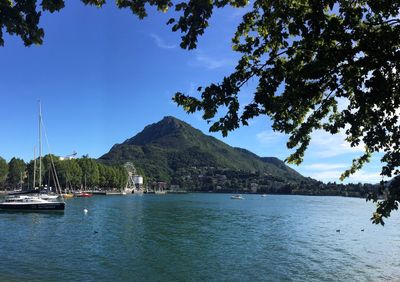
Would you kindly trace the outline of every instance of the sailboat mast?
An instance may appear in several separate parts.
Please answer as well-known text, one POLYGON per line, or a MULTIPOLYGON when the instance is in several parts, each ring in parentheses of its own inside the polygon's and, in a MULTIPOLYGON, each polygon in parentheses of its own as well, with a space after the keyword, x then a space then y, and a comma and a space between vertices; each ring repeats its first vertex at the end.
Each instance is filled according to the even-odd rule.
POLYGON ((34 165, 33 180, 33 190, 35 190, 36 180, 36 146, 34 146, 34 165))
POLYGON ((39 189, 42 184, 42 142, 41 137, 42 139, 41 126, 42 121, 41 110, 41 103, 39 100, 39 189))

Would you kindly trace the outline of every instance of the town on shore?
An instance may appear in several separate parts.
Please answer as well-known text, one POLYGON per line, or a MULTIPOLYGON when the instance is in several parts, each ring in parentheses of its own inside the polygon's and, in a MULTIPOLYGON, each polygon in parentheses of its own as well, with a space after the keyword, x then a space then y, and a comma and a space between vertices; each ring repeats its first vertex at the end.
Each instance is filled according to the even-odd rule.
POLYGON ((27 162, 14 156, 9 162, 0 157, 0 190, 8 191, 15 190, 28 190, 40 186, 38 182, 40 173, 43 187, 54 187, 55 173, 63 191, 80 191, 84 190, 117 192, 127 188, 129 184, 142 191, 199 192, 312 195, 335 196, 366 197, 371 193, 381 194, 382 185, 355 183, 345 184, 333 182, 325 183, 302 175, 275 157, 261 157, 245 149, 233 147, 211 136, 206 135, 181 120, 169 116, 156 123, 147 126, 139 133, 120 144, 116 144, 105 154, 96 160, 86 155, 76 159, 76 153, 65 157, 61 157, 49 154, 27 162), (53 159, 54 169, 51 164, 53 159))

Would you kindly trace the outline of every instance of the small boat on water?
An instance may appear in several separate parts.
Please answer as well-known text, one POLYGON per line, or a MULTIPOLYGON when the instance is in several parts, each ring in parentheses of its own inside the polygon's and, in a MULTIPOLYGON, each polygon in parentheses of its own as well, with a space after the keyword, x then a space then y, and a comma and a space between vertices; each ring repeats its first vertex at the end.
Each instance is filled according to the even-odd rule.
POLYGON ((74 197, 86 197, 84 198, 92 197, 93 195, 92 193, 84 192, 81 192, 73 194, 76 196, 74 197))
POLYGON ((65 208, 65 203, 54 199, 48 199, 44 198, 40 195, 20 195, 16 196, 7 196, 4 202, 0 203, 0 210, 15 211, 63 211, 65 208))
POLYGON ((65 199, 69 199, 74 197, 74 194, 72 193, 66 193, 62 194, 62 197, 65 199))
POLYGON ((143 195, 144 191, 141 189, 134 189, 132 192, 132 194, 137 195, 143 195))
POLYGON ((232 194, 231 199, 243 200, 244 199, 241 195, 237 194, 238 195, 233 195, 232 194))
POLYGON ((267 195, 266 194, 262 194, 261 197, 266 197, 267 195))
POLYGON ((85 173, 84 180, 84 190, 82 191, 78 191, 74 193, 74 196, 77 197, 86 197, 84 198, 92 197, 93 195, 93 193, 88 190, 86 184, 86 175, 85 173))

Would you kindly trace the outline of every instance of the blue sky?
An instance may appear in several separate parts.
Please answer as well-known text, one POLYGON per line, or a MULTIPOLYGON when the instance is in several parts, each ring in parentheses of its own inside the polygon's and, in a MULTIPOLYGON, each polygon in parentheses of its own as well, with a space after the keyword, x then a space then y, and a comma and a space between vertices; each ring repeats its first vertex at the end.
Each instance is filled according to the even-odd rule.
MULTIPOLYGON (((43 46, 24 47, 21 39, 5 35, 5 47, 0 48, 0 116, 2 127, 0 133, 0 156, 9 161, 14 155, 28 160, 33 158, 33 149, 37 139, 37 99, 42 101, 44 119, 52 153, 63 156, 75 151, 97 158, 109 150, 111 146, 135 135, 147 125, 158 121, 168 114, 179 118, 208 134, 208 124, 201 119, 201 113, 189 115, 171 101, 171 97, 177 91, 193 94, 198 86, 205 86, 212 82, 218 82, 233 70, 238 55, 231 50, 231 38, 244 10, 227 9, 216 12, 205 35, 200 38, 197 50, 187 51, 179 48, 180 34, 170 32, 170 27, 165 25, 170 15, 151 11, 149 17, 141 21, 127 10, 118 10, 112 0, 101 9, 85 6, 79 1, 69 1, 61 12, 53 14, 45 13, 42 17, 41 25, 45 30, 45 40, 43 46)), ((360 148, 350 148, 343 140, 343 135, 334 136, 316 132, 303 164, 294 168, 304 175, 323 181, 337 181, 340 174, 350 165, 353 158, 361 154, 360 148)), ((290 154, 285 145, 287 137, 271 131, 270 123, 267 117, 260 117, 253 120, 248 127, 241 128, 224 138, 219 134, 210 134, 231 145, 248 149, 261 156, 273 156, 283 159, 290 154)), ((346 182, 380 182, 380 163, 377 155, 370 164, 346 182)), ((252 96, 252 82, 241 92, 241 102, 250 102, 252 96)))

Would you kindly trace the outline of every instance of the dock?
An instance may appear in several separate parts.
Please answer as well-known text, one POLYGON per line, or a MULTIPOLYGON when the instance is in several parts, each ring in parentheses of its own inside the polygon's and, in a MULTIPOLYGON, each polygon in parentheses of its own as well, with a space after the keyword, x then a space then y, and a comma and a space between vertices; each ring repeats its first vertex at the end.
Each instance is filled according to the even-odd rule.
POLYGON ((106 192, 106 195, 126 195, 126 193, 124 192, 106 192))
POLYGON ((167 193, 170 194, 187 194, 188 192, 184 190, 167 190, 167 193))
POLYGON ((95 191, 91 192, 93 195, 107 195, 107 192, 105 191, 95 191))

